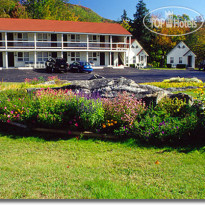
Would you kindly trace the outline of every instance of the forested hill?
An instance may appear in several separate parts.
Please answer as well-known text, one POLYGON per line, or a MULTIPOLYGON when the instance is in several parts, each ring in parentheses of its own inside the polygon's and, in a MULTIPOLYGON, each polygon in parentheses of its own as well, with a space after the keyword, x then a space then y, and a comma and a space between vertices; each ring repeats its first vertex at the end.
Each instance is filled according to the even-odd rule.
POLYGON ((76 21, 97 22, 114 22, 114 21, 107 19, 104 18, 99 15, 90 9, 80 5, 69 4, 69 0, 0 0, 0 18, 25 18, 36 19, 59 20, 76 21))
POLYGON ((76 16, 78 17, 78 21, 95 22, 112 22, 110 23, 115 22, 109 19, 106 19, 102 17, 95 12, 89 8, 79 5, 74 5, 69 3, 69 5, 68 3, 70 9, 75 15, 76 16))

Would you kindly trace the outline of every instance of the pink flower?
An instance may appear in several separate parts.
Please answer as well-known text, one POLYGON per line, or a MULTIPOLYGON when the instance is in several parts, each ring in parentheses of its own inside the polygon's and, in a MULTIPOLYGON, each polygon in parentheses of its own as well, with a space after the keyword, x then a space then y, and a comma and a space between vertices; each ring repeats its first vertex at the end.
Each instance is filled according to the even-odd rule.
POLYGON ((11 111, 11 115, 12 114, 15 112, 11 111))
POLYGON ((78 123, 76 123, 75 126, 78 127, 78 123))
POLYGON ((9 118, 10 118, 10 115, 6 116, 9 118))
POLYGON ((4 109, 7 109, 7 107, 4 107, 4 109))
POLYGON ((7 123, 10 123, 12 121, 8 120, 7 119, 7 123))

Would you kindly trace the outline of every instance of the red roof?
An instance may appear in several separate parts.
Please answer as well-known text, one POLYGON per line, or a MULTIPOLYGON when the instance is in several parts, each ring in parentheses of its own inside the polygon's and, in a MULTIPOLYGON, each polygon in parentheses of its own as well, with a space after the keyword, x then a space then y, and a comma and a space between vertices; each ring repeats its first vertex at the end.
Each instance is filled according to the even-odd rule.
POLYGON ((30 19, 22 19, 4 18, 0 18, 0 30, 5 31, 32 31, 53 32, 60 32, 81 33, 85 33, 106 34, 110 34, 127 35, 131 35, 130 33, 119 24, 115 23, 104 23, 82 22, 62 21, 52 20, 30 19))

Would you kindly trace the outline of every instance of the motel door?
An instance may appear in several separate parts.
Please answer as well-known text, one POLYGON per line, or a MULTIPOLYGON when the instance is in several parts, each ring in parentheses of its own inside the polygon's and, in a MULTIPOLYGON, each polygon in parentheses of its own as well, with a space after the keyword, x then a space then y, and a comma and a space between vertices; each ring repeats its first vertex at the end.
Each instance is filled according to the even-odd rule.
POLYGON ((66 61, 67 62, 68 61, 67 56, 67 52, 63 52, 63 57, 66 61))
POLYGON ((0 54, 0 67, 3 67, 3 56, 1 51, 0 54))
POLYGON ((8 52, 8 67, 14 67, 14 52, 8 52))
POLYGON ((100 65, 104 66, 105 64, 105 53, 100 53, 100 65))
POLYGON ((188 56, 188 67, 192 67, 192 56, 188 56))

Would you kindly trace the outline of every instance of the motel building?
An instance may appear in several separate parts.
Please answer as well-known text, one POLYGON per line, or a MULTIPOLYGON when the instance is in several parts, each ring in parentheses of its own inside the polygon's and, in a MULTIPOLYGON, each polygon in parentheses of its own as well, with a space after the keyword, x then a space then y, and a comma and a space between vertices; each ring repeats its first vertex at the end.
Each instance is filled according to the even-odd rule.
MULTIPOLYGON (((92 62, 93 68, 114 67, 122 67, 129 66, 136 63, 146 65, 147 53, 143 58, 142 56, 143 52, 136 52, 136 46, 133 48, 132 44, 133 42, 131 34, 119 24, 105 23, 78 22, 50 20, 24 19, 0 18, 0 69, 22 69, 45 68, 45 62, 50 58, 63 57, 70 64, 75 61, 81 61, 92 62), (136 55, 139 53, 140 57, 136 55)), ((139 50, 143 50, 139 45, 139 50)))

